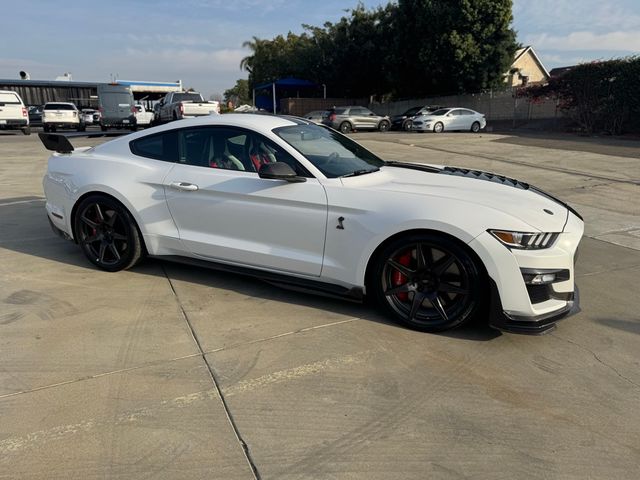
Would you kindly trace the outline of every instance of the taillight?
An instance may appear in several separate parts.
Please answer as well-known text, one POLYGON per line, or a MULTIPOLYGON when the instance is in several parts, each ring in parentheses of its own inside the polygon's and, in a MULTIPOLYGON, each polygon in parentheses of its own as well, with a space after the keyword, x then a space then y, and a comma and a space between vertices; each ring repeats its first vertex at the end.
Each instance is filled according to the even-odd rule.
POLYGON ((182 116, 184 113, 184 106, 181 102, 179 105, 179 109, 182 116))
POLYGON ((22 113, 24 117, 27 117, 28 115, 27 109, 24 106, 22 109, 22 113))

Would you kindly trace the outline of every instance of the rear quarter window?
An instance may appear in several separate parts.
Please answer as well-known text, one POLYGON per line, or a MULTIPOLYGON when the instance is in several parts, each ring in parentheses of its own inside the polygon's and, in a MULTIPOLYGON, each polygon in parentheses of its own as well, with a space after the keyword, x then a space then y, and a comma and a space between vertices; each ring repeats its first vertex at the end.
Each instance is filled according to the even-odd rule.
POLYGON ((175 162, 178 156, 178 151, 177 132, 174 130, 147 136, 134 140, 129 143, 130 149, 132 153, 138 156, 159 160, 171 162, 175 162))

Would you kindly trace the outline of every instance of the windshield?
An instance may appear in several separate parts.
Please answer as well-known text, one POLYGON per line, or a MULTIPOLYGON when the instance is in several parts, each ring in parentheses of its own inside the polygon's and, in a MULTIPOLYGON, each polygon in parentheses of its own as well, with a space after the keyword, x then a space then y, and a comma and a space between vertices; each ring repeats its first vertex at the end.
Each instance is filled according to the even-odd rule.
POLYGON ((429 115, 438 116, 442 116, 449 112, 451 110, 449 109, 440 109, 433 112, 427 113, 429 115))
POLYGON ((414 107, 404 112, 403 116, 413 116, 417 114, 421 109, 423 107, 414 107))
POLYGON ((198 93, 176 93, 173 97, 173 102, 188 101, 198 103, 203 101, 202 96, 198 93))
POLYGON ((71 104, 65 103, 48 103, 44 106, 44 110, 75 110, 75 106, 71 104))
POLYGON ((376 171, 386 163, 358 144, 334 130, 315 125, 297 125, 273 129, 275 133, 303 155, 328 178, 334 178, 347 175, 362 174, 376 171))

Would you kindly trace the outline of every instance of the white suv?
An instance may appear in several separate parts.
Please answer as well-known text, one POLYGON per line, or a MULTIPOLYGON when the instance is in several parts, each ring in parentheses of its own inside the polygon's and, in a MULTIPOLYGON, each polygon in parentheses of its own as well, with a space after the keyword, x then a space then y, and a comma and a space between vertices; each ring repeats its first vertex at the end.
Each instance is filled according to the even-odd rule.
POLYGON ((19 95, 16 92, 8 90, 0 90, 0 129, 20 129, 26 135, 30 134, 28 111, 19 95))
POLYGON ((73 103, 61 102, 49 102, 44 105, 42 119, 43 127, 45 132, 53 132, 60 128, 70 128, 79 131, 86 131, 86 125, 82 118, 81 114, 73 103))

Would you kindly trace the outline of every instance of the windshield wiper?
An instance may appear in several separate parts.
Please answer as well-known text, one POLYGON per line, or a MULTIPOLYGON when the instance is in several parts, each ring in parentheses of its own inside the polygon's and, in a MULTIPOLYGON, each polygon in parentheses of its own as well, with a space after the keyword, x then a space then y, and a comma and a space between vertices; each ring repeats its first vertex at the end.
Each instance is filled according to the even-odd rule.
POLYGON ((340 176, 340 178, 351 177, 358 176, 370 173, 376 172, 380 170, 377 166, 376 168, 372 169, 362 169, 351 172, 344 175, 340 176))

